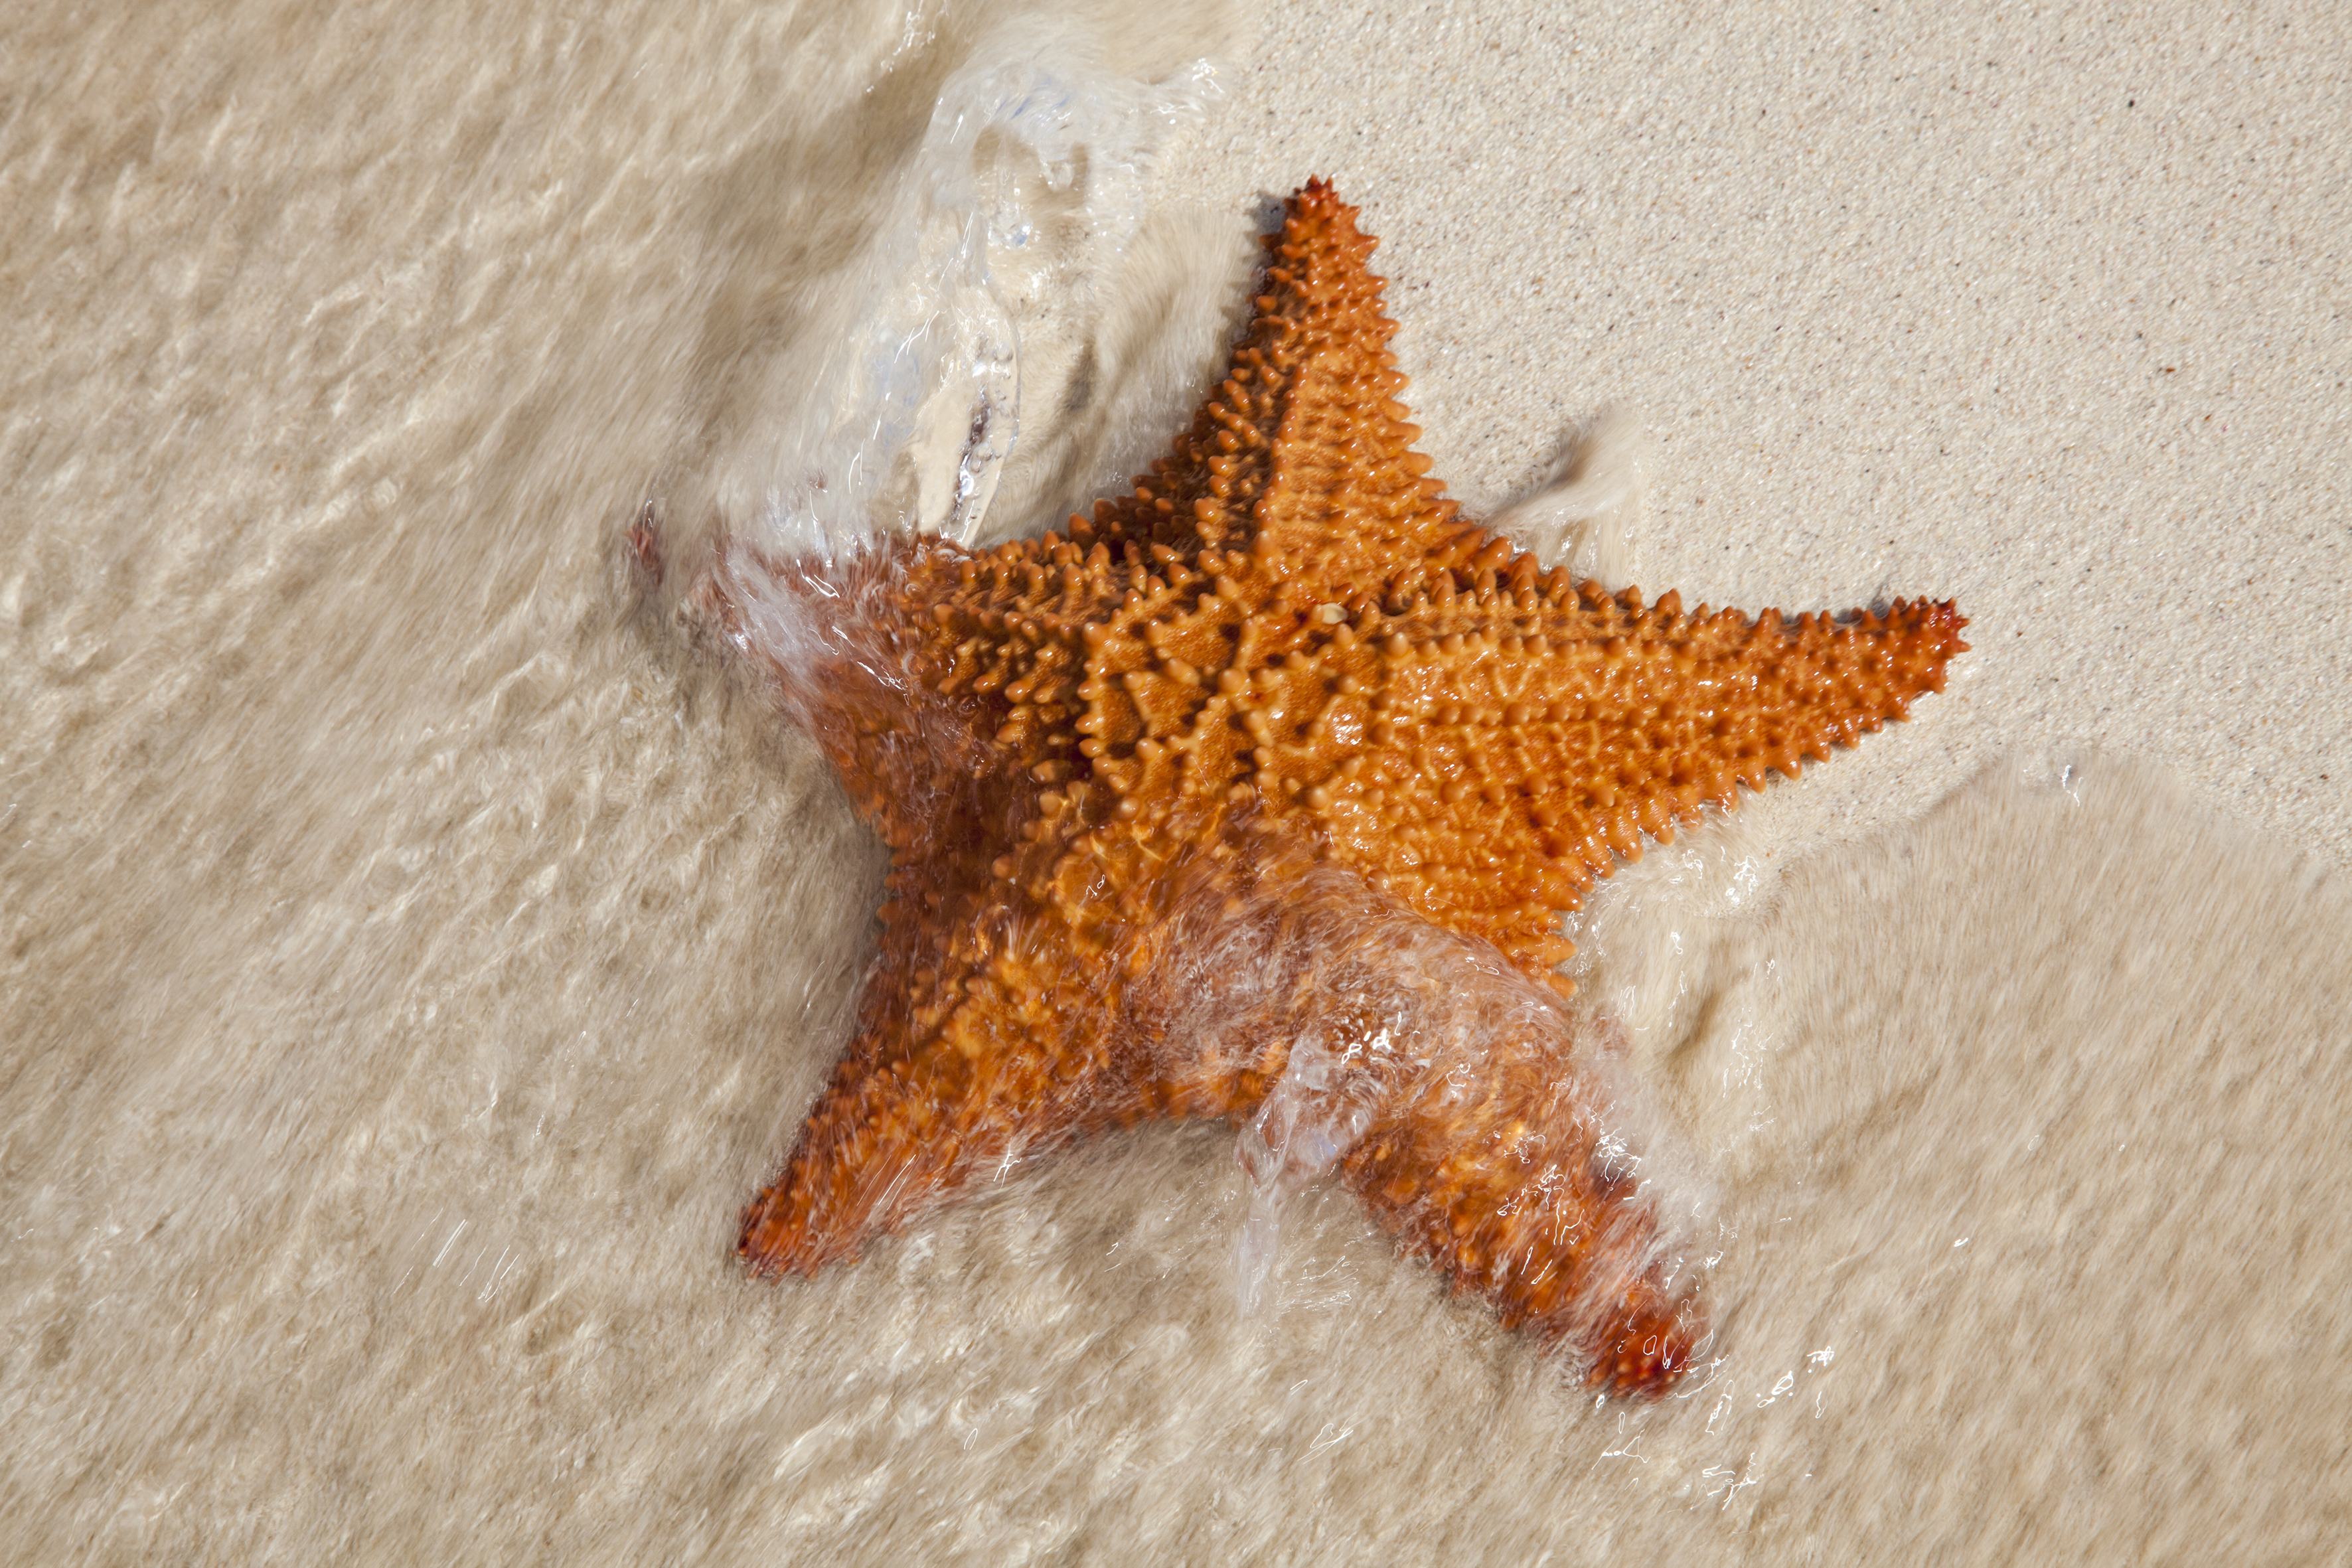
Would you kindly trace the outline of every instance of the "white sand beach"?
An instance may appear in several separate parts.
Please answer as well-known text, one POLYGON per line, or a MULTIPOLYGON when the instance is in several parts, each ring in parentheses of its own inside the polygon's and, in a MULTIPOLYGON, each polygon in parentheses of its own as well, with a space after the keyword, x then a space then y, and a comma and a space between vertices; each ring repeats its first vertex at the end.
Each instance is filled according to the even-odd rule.
MULTIPOLYGON (((2352 16, 2327 6, 1473 5, 961 5, 157 4, 99 9, 29 0, 0 20, 0 1501, 12 1562, 2341 1563, 2352 1560, 2352 520, 2344 496, 2352 416, 2352 16), (1016 409, 977 534, 1041 530, 1138 470, 1188 418, 1245 313, 1255 233, 1310 174, 1361 206, 1433 470, 1465 509, 1618 584, 1758 612, 1956 599, 1974 647, 1911 718, 1622 868, 1570 923, 1584 994, 1626 1026, 1628 1064, 1712 1184, 1708 1363, 1658 1405, 1600 1402, 1392 1245, 1343 1191, 1295 1201, 1262 1309, 1237 1306, 1234 1247, 1250 1200, 1227 1125, 1144 1127, 1028 1170, 813 1280, 751 1281, 732 1256, 740 1205, 780 1161, 848 1029, 884 860, 817 754, 690 626, 682 591, 712 539, 773 529, 790 495, 836 496, 887 308, 982 308, 1019 340, 1016 409), (985 279, 888 247, 907 213, 986 216, 985 279), (650 503, 679 567, 648 591, 624 536, 650 503)), ((918 526, 949 514, 922 440, 874 492, 918 526)))

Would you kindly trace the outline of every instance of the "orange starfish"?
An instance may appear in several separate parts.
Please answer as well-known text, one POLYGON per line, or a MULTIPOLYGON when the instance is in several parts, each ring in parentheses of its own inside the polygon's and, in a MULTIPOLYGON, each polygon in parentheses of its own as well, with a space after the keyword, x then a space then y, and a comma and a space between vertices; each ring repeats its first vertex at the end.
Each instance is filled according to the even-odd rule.
POLYGON ((1965 623, 1949 604, 1896 603, 1886 615, 1749 618, 1576 583, 1456 514, 1413 445, 1368 238, 1323 182, 1292 195, 1247 334, 1189 433, 1124 496, 1045 537, 978 553, 935 538, 901 539, 840 563, 730 555, 715 579, 736 646, 763 660, 893 855, 881 950, 864 989, 857 1031, 782 1174, 747 1209, 739 1250, 757 1272, 815 1271, 958 1188, 1090 1131, 1155 1116, 1256 1116, 1244 1147, 1264 1193, 1336 1168, 1405 1247, 1582 1363, 1596 1386, 1656 1394, 1685 1367, 1706 1321, 1659 1183, 1642 1171, 1601 1053, 1577 1045, 1558 916, 1650 836, 1880 726, 1941 683, 1965 623))

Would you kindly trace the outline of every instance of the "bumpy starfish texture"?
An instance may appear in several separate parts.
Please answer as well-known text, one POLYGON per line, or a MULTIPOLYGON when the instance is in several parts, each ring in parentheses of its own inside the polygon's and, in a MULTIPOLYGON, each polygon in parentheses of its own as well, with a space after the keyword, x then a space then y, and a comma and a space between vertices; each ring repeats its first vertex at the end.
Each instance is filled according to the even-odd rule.
POLYGON ((1248 1115, 1277 1093, 1290 1141, 1275 1160, 1307 1175, 1335 1164, 1391 1232, 1502 1315, 1580 1356, 1596 1385, 1654 1394, 1679 1375, 1706 1324, 1687 1264, 1613 1128, 1609 1098, 1561 997, 1559 913, 1651 837, 1877 728, 1941 683, 1965 623, 1949 604, 1896 603, 1884 615, 1756 618, 1576 583, 1458 514, 1413 445, 1368 238, 1326 184, 1294 195, 1231 369, 1168 458, 1060 533, 979 553, 931 537, 898 541, 843 563, 734 557, 720 572, 738 646, 760 655, 893 854, 880 953, 866 983, 856 1032, 782 1174, 747 1210, 740 1249, 757 1271, 816 1270, 971 1181, 1092 1131, 1154 1116, 1248 1115))

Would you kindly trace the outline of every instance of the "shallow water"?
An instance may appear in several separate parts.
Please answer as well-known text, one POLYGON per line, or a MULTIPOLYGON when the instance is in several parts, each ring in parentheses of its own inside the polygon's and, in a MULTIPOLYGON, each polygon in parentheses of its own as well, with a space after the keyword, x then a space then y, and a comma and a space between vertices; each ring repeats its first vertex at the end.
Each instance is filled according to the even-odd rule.
MULTIPOLYGON (((1346 1194, 1307 1194, 1288 1213, 1263 1316, 1234 1310, 1232 1247, 1251 1196, 1226 1129, 1156 1129, 1097 1144, 815 1282, 752 1286, 730 1258, 737 1207, 782 1152, 839 1042, 866 952, 879 861, 820 765, 631 581, 621 535, 650 498, 681 542, 762 522, 822 367, 865 323, 859 260, 905 195, 938 98, 1016 8, 521 9, 379 5, 314 15, 194 6, 12 24, 36 91, 5 125, 8 385, 0 428, 1 763, 0 1504, 30 1561, 472 1557, 1463 1559, 2326 1558, 2340 1533, 2352 1346, 2333 1297, 2346 1269, 2347 897, 2329 862, 2216 817, 2210 794, 2126 760, 1977 772, 1960 744, 2032 751, 1967 684, 1851 755, 1622 871, 1581 922, 1586 981, 1628 1024, 1631 1056, 1717 1184, 1719 1366, 1660 1407, 1595 1406, 1381 1239, 1346 1194), (1809 791, 1868 796, 1861 817, 1808 815, 1809 791)), ((1095 58, 1138 85, 1223 73, 1108 218, 976 138, 972 177, 1009 180, 1042 261, 991 273, 1021 342, 1016 444, 997 466, 982 531, 1034 527, 1145 458, 1189 409, 1235 314, 1259 207, 1235 181, 1200 199, 1256 47, 1211 7, 1096 11, 1095 58)), ((1430 367, 1433 443, 1474 440, 1440 327, 1401 289, 1409 371, 1430 367)), ((1638 514, 1633 542, 1675 561, 1672 495, 1638 514)), ((1665 407, 1666 461, 1702 417, 1665 407)))

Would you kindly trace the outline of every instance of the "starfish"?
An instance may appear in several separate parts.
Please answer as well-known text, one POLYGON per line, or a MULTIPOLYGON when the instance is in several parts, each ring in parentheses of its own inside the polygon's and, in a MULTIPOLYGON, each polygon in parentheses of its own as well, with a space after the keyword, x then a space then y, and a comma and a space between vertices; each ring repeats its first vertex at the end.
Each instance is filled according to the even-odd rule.
POLYGON ((713 574, 723 626, 738 649, 765 662, 789 710, 815 738, 892 855, 879 952, 863 987, 856 1032, 781 1174, 746 1209, 739 1251, 757 1274, 819 1270, 951 1194, 1087 1133, 1150 1118, 1254 1117, 1243 1149, 1264 1194, 1336 1169, 1405 1248, 1580 1363, 1596 1387, 1654 1395, 1687 1367, 1706 1320, 1668 1206, 1627 1136, 1628 1094, 1565 1000, 1559 916, 1641 843, 1882 726, 1942 681, 1965 622, 1948 603, 1897 602, 1884 614, 1754 617, 1573 581, 1459 514, 1414 447, 1369 238, 1325 182, 1293 194, 1230 369, 1167 458, 1060 532, 979 552, 934 537, 895 537, 843 559, 783 559, 732 549, 713 574))

